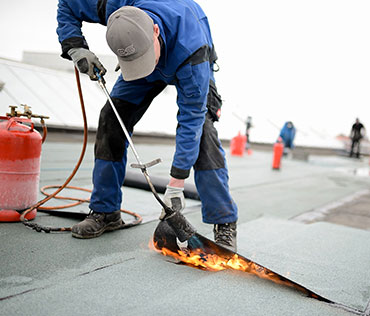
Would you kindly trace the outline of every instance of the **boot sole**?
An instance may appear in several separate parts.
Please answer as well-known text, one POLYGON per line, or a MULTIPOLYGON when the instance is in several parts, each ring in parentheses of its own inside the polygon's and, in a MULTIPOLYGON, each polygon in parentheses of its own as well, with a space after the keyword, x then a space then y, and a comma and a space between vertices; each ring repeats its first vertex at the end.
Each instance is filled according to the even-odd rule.
POLYGON ((84 235, 72 232, 72 236, 76 238, 83 239, 89 239, 93 238, 98 237, 107 231, 112 231, 120 229, 120 228, 123 223, 121 219, 120 221, 108 224, 108 225, 102 228, 102 229, 91 234, 84 234, 84 235))
POLYGON ((235 245, 236 246, 229 245, 219 242, 215 242, 216 244, 229 250, 236 253, 237 251, 237 246, 235 245))

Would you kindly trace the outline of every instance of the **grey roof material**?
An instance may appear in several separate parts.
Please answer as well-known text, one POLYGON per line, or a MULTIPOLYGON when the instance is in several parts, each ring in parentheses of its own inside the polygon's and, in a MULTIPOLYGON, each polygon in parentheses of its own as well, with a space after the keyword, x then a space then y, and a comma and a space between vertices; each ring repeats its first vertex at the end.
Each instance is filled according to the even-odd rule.
MULTIPOLYGON (((99 238, 88 240, 78 240, 71 237, 69 233, 51 234, 38 233, 26 228, 20 223, 0 223, 0 315, 55 315, 68 314, 85 315, 120 314, 139 315, 188 315, 192 313, 211 315, 222 313, 231 315, 344 315, 369 314, 369 306, 364 313, 363 308, 370 299, 366 280, 368 271, 359 270, 363 265, 366 270, 368 254, 368 231, 346 228, 336 225, 303 224, 289 220, 299 215, 370 187, 370 177, 359 176, 343 170, 369 167, 367 157, 361 160, 310 156, 308 161, 284 159, 282 169, 278 172, 271 170, 272 152, 255 152, 250 156, 238 157, 230 156, 229 148, 225 148, 230 172, 230 186, 232 194, 239 207, 239 248, 241 253, 260 260, 268 268, 286 273, 288 263, 291 277, 349 307, 329 304, 307 297, 298 291, 246 273, 230 270, 218 272, 203 271, 183 265, 175 264, 173 259, 165 257, 150 249, 148 245, 158 222, 156 218, 160 212, 160 205, 150 196, 150 192, 124 188, 124 208, 147 216, 147 222, 134 228, 104 234, 99 238), (336 280, 332 279, 333 274, 345 272, 348 267, 350 273, 341 275, 342 288, 348 292, 335 291, 336 280), (344 249, 357 257, 351 271, 351 261, 340 251, 344 249), (311 275, 321 269, 327 272, 326 277, 316 279, 311 275), (328 244, 322 243, 321 253, 316 241, 321 236, 326 237, 328 244), (330 250, 330 260, 324 256, 327 246, 330 250), (306 254, 305 250, 318 255, 314 258, 306 254), (280 253, 287 255, 278 260, 280 253), (345 261, 345 267, 337 265, 345 261), (274 246, 269 244, 270 239, 274 241, 274 246)), ((81 147, 81 143, 61 142, 51 142, 47 139, 43 147, 40 186, 60 184, 67 178, 77 161, 81 147)), ((168 176, 173 154, 173 145, 140 144, 135 147, 145 163, 161 156, 163 163, 149 169, 149 173, 158 176, 168 176)), ((93 145, 89 143, 85 159, 71 184, 83 187, 91 187, 91 174, 93 163, 93 145)), ((202 223, 199 203, 187 207, 186 219, 204 236, 212 236, 212 226, 202 223)), ((55 227, 73 225, 78 219, 53 216, 38 212, 35 222, 55 227)), ((84 204, 75 208, 88 211, 88 205, 84 204)), ((128 164, 135 161, 129 150, 128 164)), ((192 176, 186 181, 193 182, 192 176)))
POLYGON ((358 311, 364 312, 369 302, 370 294, 369 282, 370 278, 370 270, 368 269, 370 261, 370 241, 370 232, 327 223, 317 223, 308 225, 280 220, 276 218, 262 218, 240 225, 238 239, 240 246, 239 253, 299 284, 303 284, 307 288, 331 301, 348 307, 358 311))
MULTIPOLYGON (((343 305, 328 304, 305 296, 301 292, 246 273, 229 270, 215 273, 177 264, 173 260, 149 249, 148 245, 158 222, 160 206, 147 191, 123 188, 124 196, 123 208, 136 212, 146 217, 146 223, 130 229, 107 233, 96 239, 78 240, 71 237, 69 233, 55 234, 38 233, 26 228, 20 223, 0 223, 0 315, 53 315, 68 314, 85 315, 120 314, 139 315, 187 315, 191 313, 241 315, 369 315, 369 294, 366 268, 368 261, 368 231, 342 227, 337 225, 304 224, 289 220, 300 215, 369 188, 370 178, 346 171, 368 168, 368 157, 358 160, 342 157, 310 156, 307 161, 284 158, 281 170, 277 172, 271 169, 272 153, 255 151, 252 155, 241 157, 230 156, 230 148, 225 148, 229 167, 231 192, 239 208, 239 251, 267 267, 283 274, 287 272, 299 282, 343 305), (357 258, 355 263, 348 262, 343 249, 357 258), (332 279, 336 272, 341 273, 338 279, 332 279), (336 288, 340 281, 341 289, 336 288), (317 247, 319 239, 321 248, 317 247)), ((82 145, 69 137, 63 142, 47 142, 43 145, 40 186, 61 184, 68 176, 77 162, 82 145)), ((171 145, 137 143, 136 148, 144 163, 160 157, 163 162, 149 169, 149 175, 168 177, 174 149, 171 145)), ((93 163, 93 145, 89 143, 85 158, 71 185, 90 188, 93 163)), ((201 222, 200 203, 196 201, 186 209, 186 218, 203 236, 212 236, 212 226, 201 222)), ((51 216, 39 211, 35 222, 55 227, 73 225, 78 219, 51 216)), ((88 204, 83 204, 75 209, 88 211, 88 204)), ((129 150, 128 165, 135 161, 129 150)), ((186 182, 193 182, 192 175, 186 182)), ((74 192, 78 197, 83 193, 74 192)))

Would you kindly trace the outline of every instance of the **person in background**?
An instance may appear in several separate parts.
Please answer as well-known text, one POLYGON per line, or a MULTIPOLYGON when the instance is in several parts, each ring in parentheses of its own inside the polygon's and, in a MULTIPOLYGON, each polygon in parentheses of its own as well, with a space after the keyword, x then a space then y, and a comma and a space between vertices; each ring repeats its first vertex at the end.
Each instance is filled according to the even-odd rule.
POLYGON ((288 154, 294 147, 294 140, 296 133, 296 129, 291 121, 287 121, 284 125, 280 132, 279 137, 281 137, 284 144, 284 155, 288 155, 288 154))
POLYGON ((365 134, 365 129, 364 125, 360 122, 358 118, 356 118, 355 122, 352 126, 350 134, 351 144, 350 157, 354 156, 355 154, 356 158, 360 158, 360 143, 365 134))
POLYGON ((253 127, 252 122, 252 117, 250 116, 248 116, 245 122, 246 126, 246 143, 245 148, 246 150, 250 150, 251 145, 250 144, 250 129, 253 127))
MULTIPOLYGON (((161 93, 167 85, 174 85, 177 90, 177 105, 179 110, 177 115, 176 146, 168 183, 164 198, 164 203, 180 213, 185 207, 184 193, 184 180, 189 177, 190 169, 194 169, 195 182, 202 204, 202 221, 213 225, 215 242, 236 251, 236 224, 238 216, 237 207, 230 194, 228 183, 228 172, 224 151, 213 123, 219 119, 221 106, 221 98, 217 91, 214 75, 214 66, 217 58, 207 17, 199 5, 192 0, 173 1, 169 0, 112 0, 108 1, 94 0, 59 0, 57 17, 58 23, 57 31, 62 48, 62 57, 72 60, 81 73, 85 73, 93 80, 97 80, 96 70, 103 76, 107 71, 89 48, 81 30, 83 22, 98 23, 107 26, 106 39, 111 50, 117 55, 119 68, 121 72, 110 94, 119 114, 129 133, 133 133, 134 127, 144 114, 155 97, 161 93)), ((124 181, 127 159, 128 142, 108 101, 101 110, 95 145, 95 161, 93 173, 93 188, 90 205, 91 212, 85 220, 72 227, 72 236, 78 238, 91 238, 100 236, 103 232, 118 229, 122 222, 120 212, 122 197, 121 187, 124 181)))

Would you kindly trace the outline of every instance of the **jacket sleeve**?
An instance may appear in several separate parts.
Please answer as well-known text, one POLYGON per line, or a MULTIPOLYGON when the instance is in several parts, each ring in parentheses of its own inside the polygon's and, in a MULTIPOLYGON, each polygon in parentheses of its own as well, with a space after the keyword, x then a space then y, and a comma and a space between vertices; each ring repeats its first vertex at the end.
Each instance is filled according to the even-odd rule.
POLYGON ((79 9, 80 15, 81 16, 77 16, 74 11, 72 6, 75 5, 75 6, 80 5, 78 2, 74 1, 59 0, 57 14, 57 23, 58 21, 57 31, 58 37, 62 47, 62 57, 67 59, 71 59, 68 53, 69 49, 77 47, 87 48, 88 50, 88 45, 83 35, 81 30, 82 26, 82 22, 87 19, 83 19, 82 8, 79 9))
POLYGON ((171 176, 180 179, 184 179, 188 177, 192 166, 194 165, 198 157, 201 136, 207 110, 206 104, 210 77, 210 69, 208 61, 196 65, 186 64, 179 69, 176 74, 177 80, 176 86, 178 95, 177 102, 179 109, 177 117, 178 123, 176 134, 176 149, 171 170, 171 176))

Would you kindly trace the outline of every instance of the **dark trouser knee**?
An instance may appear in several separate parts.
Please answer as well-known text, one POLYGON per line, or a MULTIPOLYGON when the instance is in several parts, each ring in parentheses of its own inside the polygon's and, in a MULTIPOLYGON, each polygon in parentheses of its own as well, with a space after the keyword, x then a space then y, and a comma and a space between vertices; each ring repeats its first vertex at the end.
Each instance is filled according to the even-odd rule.
MULTIPOLYGON (((95 158, 112 161, 121 161, 125 152, 127 145, 127 140, 122 128, 109 102, 109 100, 102 109, 100 114, 95 146, 95 158)), ((141 118, 148 108, 154 98, 166 87, 166 82, 158 81, 151 84, 151 89, 147 91, 142 101, 138 104, 136 104, 113 97, 112 100, 128 132, 132 134, 134 126, 141 118)))
POLYGON ((194 170, 209 170, 223 168, 225 167, 225 162, 223 152, 219 149, 221 148, 221 144, 218 138, 218 134, 213 122, 212 117, 207 113, 205 122, 203 127, 203 131, 200 144, 199 156, 194 166, 194 170))
MULTIPOLYGON (((126 138, 122 129, 108 101, 100 112, 99 123, 96 137, 95 146, 95 158, 112 161, 119 161, 122 159, 125 149, 126 138)), ((129 116, 124 113, 127 112, 124 105, 129 105, 129 103, 118 99, 112 99, 125 125, 126 129, 130 132, 132 132, 132 127, 127 120, 123 119, 129 116)))

